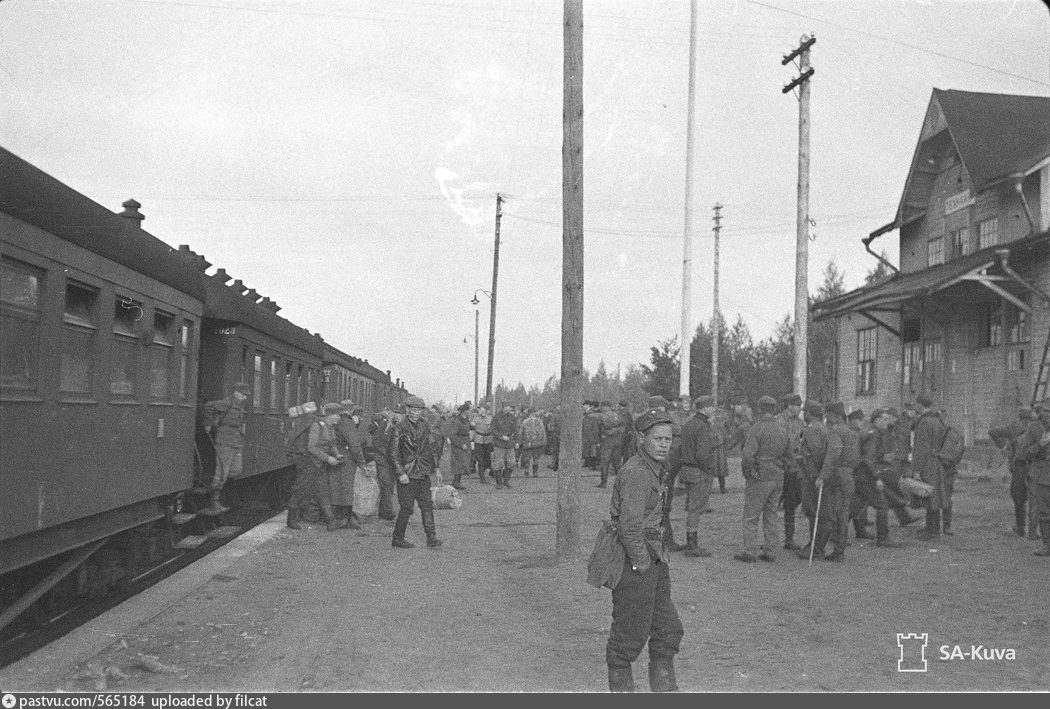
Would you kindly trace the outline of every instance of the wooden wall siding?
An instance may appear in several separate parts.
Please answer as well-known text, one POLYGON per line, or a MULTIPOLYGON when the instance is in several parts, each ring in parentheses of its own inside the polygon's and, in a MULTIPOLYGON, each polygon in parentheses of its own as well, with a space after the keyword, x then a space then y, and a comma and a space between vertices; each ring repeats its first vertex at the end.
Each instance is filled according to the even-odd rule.
MULTIPOLYGON (((878 327, 875 393, 870 395, 857 395, 857 332, 874 324, 860 314, 849 314, 839 319, 839 334, 840 352, 838 377, 840 399, 848 410, 861 409, 867 414, 880 407, 900 407, 900 339, 883 328, 878 327)), ((886 323, 899 329, 899 317, 889 313, 882 313, 878 316, 886 323)))

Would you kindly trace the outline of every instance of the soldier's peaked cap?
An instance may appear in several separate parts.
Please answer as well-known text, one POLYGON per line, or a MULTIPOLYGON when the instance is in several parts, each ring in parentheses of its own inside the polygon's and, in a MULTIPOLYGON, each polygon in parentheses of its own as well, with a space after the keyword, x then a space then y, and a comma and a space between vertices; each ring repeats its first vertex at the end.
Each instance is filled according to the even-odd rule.
POLYGON ((673 421, 670 416, 662 412, 647 412, 638 417, 635 423, 636 430, 640 433, 645 433, 655 425, 662 424, 673 425, 673 421))
POLYGON ((781 404, 785 406, 790 405, 801 406, 803 403, 801 396, 797 393, 789 393, 781 398, 781 404))
POLYGON ((651 406, 664 406, 668 404, 667 400, 663 396, 659 395, 649 396, 648 403, 651 406))
POLYGON ((425 401, 424 403, 423 399, 417 396, 408 396, 404 403, 405 407, 418 408, 426 408, 425 401))
POLYGON ((776 400, 772 397, 767 395, 762 397, 758 400, 758 405, 765 407, 775 407, 777 404, 776 400))
POLYGON ((844 404, 841 402, 834 402, 827 405, 825 408, 826 413, 830 415, 836 415, 845 418, 846 414, 844 404))

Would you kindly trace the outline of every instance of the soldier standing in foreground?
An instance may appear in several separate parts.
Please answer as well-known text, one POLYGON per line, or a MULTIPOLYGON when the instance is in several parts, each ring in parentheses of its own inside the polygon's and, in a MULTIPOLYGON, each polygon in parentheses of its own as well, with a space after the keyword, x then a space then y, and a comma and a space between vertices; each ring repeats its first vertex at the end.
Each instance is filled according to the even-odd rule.
POLYGON ((632 664, 648 643, 650 689, 655 692, 676 691, 677 687, 673 660, 679 649, 684 630, 671 596, 671 583, 667 563, 668 557, 662 541, 661 522, 666 485, 666 461, 672 440, 671 419, 662 412, 648 412, 638 418, 635 429, 643 436, 637 453, 622 467, 613 484, 610 511, 612 521, 617 524, 626 555, 622 575, 612 594, 613 618, 606 649, 610 691, 630 692, 634 690, 632 664))
POLYGON ((390 441, 390 457, 397 475, 397 489, 400 508, 393 532, 392 546, 400 548, 412 548, 416 546, 405 539, 407 525, 417 503, 421 514, 428 547, 439 547, 442 543, 436 535, 431 488, 431 475, 437 468, 437 464, 435 435, 424 417, 425 405, 421 397, 411 396, 405 400, 406 416, 398 425, 390 441))

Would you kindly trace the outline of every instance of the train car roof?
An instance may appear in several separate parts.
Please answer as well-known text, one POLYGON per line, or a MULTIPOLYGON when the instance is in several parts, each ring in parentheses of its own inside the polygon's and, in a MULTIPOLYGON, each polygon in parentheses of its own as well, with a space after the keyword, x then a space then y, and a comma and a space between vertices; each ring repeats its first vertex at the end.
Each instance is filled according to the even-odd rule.
POLYGON ((0 146, 0 210, 16 218, 203 301, 205 293, 201 274, 176 256, 177 252, 169 245, 140 228, 134 220, 122 217, 97 203, 0 146))
MULTIPOLYGON (((236 288, 223 284, 227 277, 224 271, 220 270, 215 275, 205 277, 206 293, 204 312, 204 317, 241 323, 300 349, 322 359, 324 342, 320 335, 314 335, 277 314, 274 309, 255 302, 254 297, 240 293, 236 288)), ((199 258, 194 254, 189 258, 199 258)))
POLYGON ((325 341, 323 361, 325 365, 332 364, 337 364, 346 368, 364 375, 374 380, 390 381, 387 373, 364 360, 347 354, 336 348, 329 343, 325 341))

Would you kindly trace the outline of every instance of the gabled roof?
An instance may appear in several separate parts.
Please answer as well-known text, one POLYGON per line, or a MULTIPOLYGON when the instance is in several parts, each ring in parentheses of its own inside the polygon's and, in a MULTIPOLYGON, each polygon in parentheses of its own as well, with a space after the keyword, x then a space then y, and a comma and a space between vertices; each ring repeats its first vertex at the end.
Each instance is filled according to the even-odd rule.
POLYGON ((898 273, 877 285, 863 287, 813 305, 811 310, 816 321, 848 313, 865 310, 896 309, 904 301, 932 294, 956 284, 973 271, 991 267, 998 263, 997 251, 1007 250, 1012 258, 1030 253, 1035 248, 1050 244, 1050 231, 1046 231, 1001 245, 994 245, 963 257, 916 272, 898 273))
POLYGON ((975 193, 979 192, 998 181, 1014 175, 1024 175, 1050 155, 1050 97, 985 93, 935 89, 933 90, 894 221, 879 230, 882 234, 922 214, 914 212, 904 214, 911 195, 913 201, 921 195, 923 199, 932 184, 933 174, 920 168, 922 161, 947 140, 953 145, 968 173, 975 193))
POLYGON ((996 94, 934 89, 932 99, 938 102, 947 122, 949 130, 976 192, 1001 178, 1015 174, 1024 174, 1033 166, 1050 155, 1050 97, 996 94))

